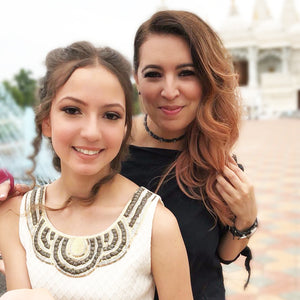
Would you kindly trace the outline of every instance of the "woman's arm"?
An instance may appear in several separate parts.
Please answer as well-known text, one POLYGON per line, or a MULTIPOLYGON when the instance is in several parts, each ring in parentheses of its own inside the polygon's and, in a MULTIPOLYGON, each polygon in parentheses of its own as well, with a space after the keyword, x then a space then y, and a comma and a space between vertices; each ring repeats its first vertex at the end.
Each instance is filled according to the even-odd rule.
POLYGON ((152 272, 160 300, 186 300, 193 299, 192 291, 191 287, 190 274, 187 254, 177 221, 172 213, 160 204, 159 203, 156 210, 153 222, 151 250, 152 258, 152 272))
MULTIPOLYGON (((235 228, 240 231, 245 231, 253 225, 257 216, 257 209, 253 185, 252 185, 247 176, 238 166, 233 159, 232 159, 228 167, 226 166, 222 175, 217 175, 217 183, 216 187, 219 192, 228 205, 235 216, 235 228)), ((233 236, 231 232, 227 232, 223 237, 220 243, 218 251, 220 256, 223 260, 228 261, 235 259, 240 252, 247 246, 249 239, 247 238, 243 239, 239 239, 233 236)))
POLYGON ((3 202, 0 206, 0 251, 2 255, 5 267, 5 274, 6 278, 7 290, 17 289, 24 288, 31 288, 30 282, 26 265, 26 258, 25 251, 20 241, 19 236, 19 220, 20 214, 19 209, 20 207, 21 197, 14 197, 9 201, 3 202))

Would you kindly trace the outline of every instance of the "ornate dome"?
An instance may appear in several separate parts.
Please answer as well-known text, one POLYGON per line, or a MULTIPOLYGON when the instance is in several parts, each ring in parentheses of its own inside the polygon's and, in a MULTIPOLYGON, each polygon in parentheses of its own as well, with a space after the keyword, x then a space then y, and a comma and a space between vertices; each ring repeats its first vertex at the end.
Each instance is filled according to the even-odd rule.
POLYGON ((219 32, 228 47, 241 46, 245 45, 246 47, 251 41, 251 32, 249 24, 241 17, 238 11, 234 1, 232 1, 229 13, 226 19, 222 23, 220 27, 219 32))
POLYGON ((253 34, 257 44, 259 44, 262 48, 266 48, 288 46, 289 42, 284 31, 282 24, 274 19, 271 15, 269 9, 265 0, 256 0, 254 5, 252 25, 253 34))
POLYGON ((289 44, 289 41, 281 24, 280 23, 275 21, 275 20, 270 19, 268 20, 260 21, 260 22, 253 25, 253 34, 257 42, 258 43, 263 47, 274 47, 285 46, 289 44))

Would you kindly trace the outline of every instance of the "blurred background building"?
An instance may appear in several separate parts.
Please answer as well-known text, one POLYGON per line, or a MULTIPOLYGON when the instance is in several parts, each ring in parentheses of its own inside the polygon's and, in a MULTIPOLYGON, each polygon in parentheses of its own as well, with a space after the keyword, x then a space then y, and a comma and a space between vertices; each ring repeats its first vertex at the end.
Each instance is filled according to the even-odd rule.
POLYGON ((244 104, 249 118, 265 118, 284 115, 298 114, 300 109, 300 19, 293 0, 283 0, 283 4, 279 20, 275 20, 271 15, 266 0, 256 0, 254 4, 252 18, 251 22, 246 22, 240 15, 234 0, 232 0, 228 16, 220 27, 219 33, 224 42, 226 47, 230 50, 233 58, 235 67, 239 74, 239 78, 244 104))

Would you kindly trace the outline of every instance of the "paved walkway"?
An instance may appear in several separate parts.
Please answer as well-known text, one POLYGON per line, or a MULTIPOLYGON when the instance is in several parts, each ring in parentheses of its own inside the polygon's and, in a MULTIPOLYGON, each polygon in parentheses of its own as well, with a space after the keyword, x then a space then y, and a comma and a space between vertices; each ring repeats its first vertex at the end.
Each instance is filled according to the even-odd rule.
POLYGON ((280 120, 246 121, 242 129, 240 140, 236 152, 239 159, 244 165, 255 186, 259 212, 259 229, 249 242, 253 252, 254 259, 252 263, 252 275, 250 283, 245 292, 242 288, 247 275, 244 269, 242 260, 224 268, 225 281, 227 292, 227 300, 296 300, 300 299, 300 119, 278 119, 280 120))

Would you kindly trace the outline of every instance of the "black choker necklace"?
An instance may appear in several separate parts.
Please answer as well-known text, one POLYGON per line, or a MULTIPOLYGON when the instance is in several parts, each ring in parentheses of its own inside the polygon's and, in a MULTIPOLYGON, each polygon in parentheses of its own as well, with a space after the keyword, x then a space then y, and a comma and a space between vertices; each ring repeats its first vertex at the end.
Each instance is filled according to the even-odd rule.
POLYGON ((161 142, 172 143, 172 142, 176 142, 183 139, 186 136, 184 135, 183 135, 177 138, 167 139, 160 137, 155 134, 151 131, 147 125, 147 114, 145 114, 144 121, 144 125, 145 129, 151 137, 152 137, 157 140, 161 142))

